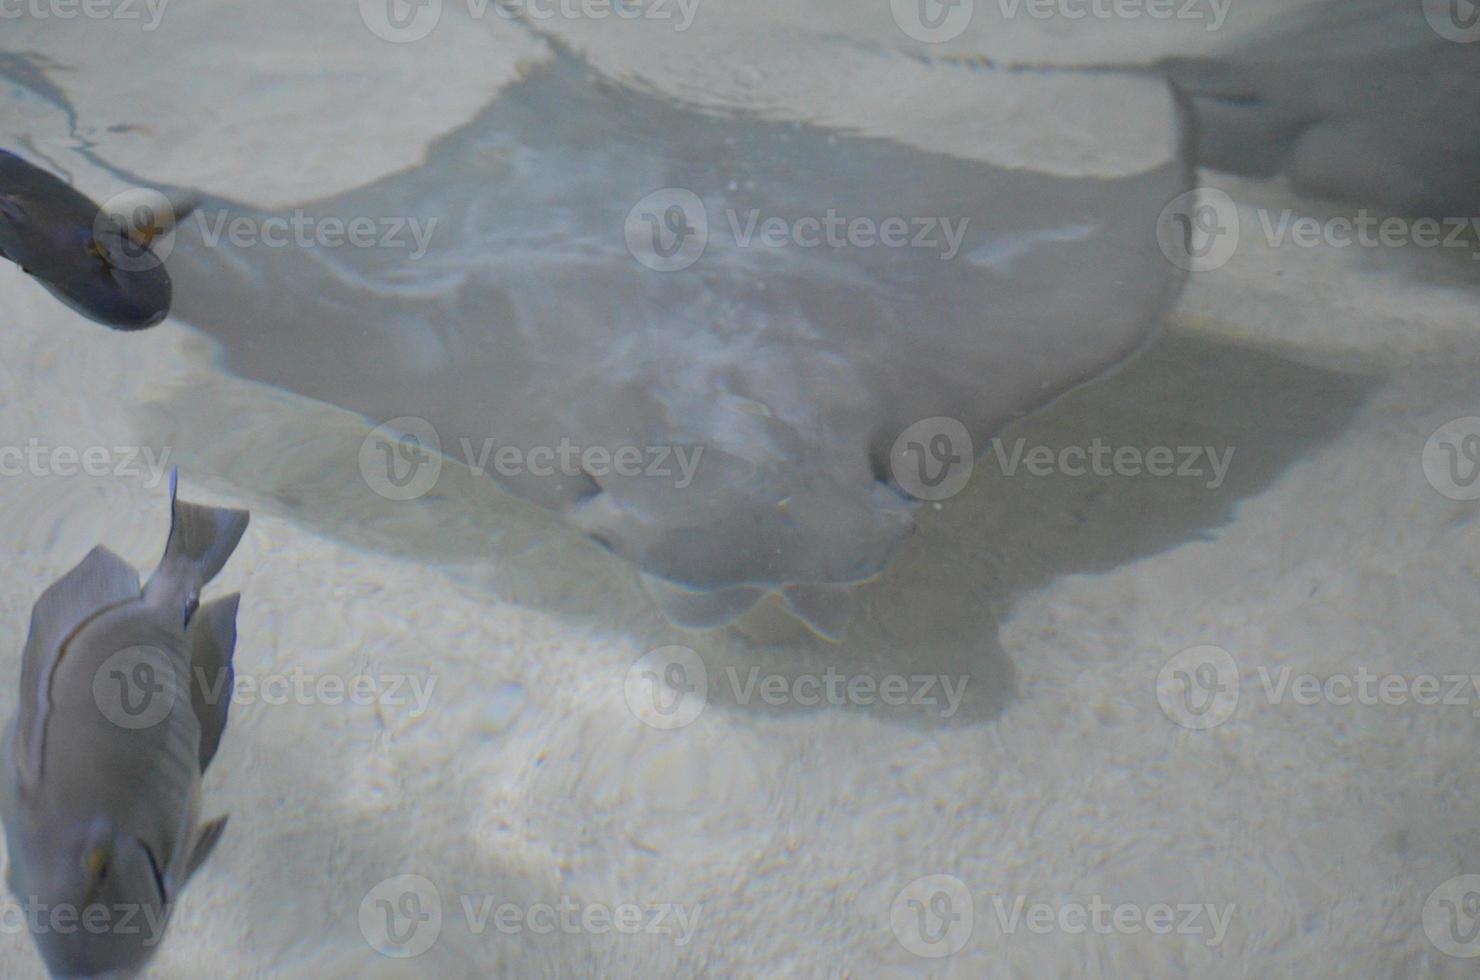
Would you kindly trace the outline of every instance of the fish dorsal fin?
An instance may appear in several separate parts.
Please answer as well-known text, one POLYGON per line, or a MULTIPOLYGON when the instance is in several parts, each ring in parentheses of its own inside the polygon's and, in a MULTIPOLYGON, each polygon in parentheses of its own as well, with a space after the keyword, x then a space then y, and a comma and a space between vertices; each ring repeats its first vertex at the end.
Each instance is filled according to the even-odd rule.
POLYGON ((27 786, 33 784, 40 774, 46 721, 51 703, 51 683, 59 660, 69 639, 90 619, 103 610, 140 597, 140 580, 134 568, 109 549, 98 545, 81 562, 45 590, 34 605, 22 663, 19 713, 16 730, 18 770, 27 786))

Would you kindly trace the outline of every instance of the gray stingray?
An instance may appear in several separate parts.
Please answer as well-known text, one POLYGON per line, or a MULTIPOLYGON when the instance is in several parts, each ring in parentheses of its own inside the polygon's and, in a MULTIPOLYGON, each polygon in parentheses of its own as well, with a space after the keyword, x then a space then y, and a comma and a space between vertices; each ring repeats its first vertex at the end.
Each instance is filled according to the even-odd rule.
POLYGON ((1175 60, 1166 64, 1172 79, 1189 93, 1198 121, 1199 164, 1256 178, 1285 174, 1297 189, 1316 196, 1377 205, 1403 214, 1462 217, 1480 214, 1480 12, 1465 0, 1333 0, 1288 14, 1215 59, 1175 60))
POLYGON ((553 510, 637 566, 663 612, 685 627, 720 627, 773 591, 820 634, 839 636, 853 611, 849 586, 877 575, 910 529, 918 505, 891 464, 892 446, 908 426, 938 416, 960 421, 978 453, 1002 426, 1120 363, 1144 344, 1183 282, 1156 242, 1157 214, 1194 183, 1186 158, 1126 177, 1072 179, 921 151, 892 142, 737 114, 707 113, 599 78, 571 54, 562 53, 501 93, 476 120, 433 145, 423 166, 305 208, 310 218, 370 219, 387 235, 396 219, 435 220, 425 254, 413 260, 409 234, 398 247, 236 247, 229 242, 231 217, 269 218, 247 206, 208 200, 180 227, 171 259, 176 315, 219 340, 229 370, 353 410, 378 423, 410 416, 431 423, 443 453, 458 460, 511 446, 533 465, 530 449, 562 445, 643 450, 643 472, 490 472, 507 490, 553 510), (924 219, 950 219, 965 235, 949 256, 939 224, 934 247, 772 247, 744 239, 751 216, 796 222, 833 213, 846 219, 906 219, 914 241, 924 219), (660 272, 637 260, 651 231, 655 256, 707 222, 704 250, 685 268, 660 272), (663 447, 702 451, 690 482, 648 472, 663 447), (634 205, 661 188, 688 189, 699 203, 684 213, 671 203, 633 221, 634 205))

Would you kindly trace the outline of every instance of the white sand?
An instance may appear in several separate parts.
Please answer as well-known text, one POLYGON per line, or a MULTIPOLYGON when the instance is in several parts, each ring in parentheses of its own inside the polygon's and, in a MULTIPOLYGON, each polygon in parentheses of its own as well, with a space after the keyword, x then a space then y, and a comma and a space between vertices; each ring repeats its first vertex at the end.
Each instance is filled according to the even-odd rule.
MULTIPOLYGON (((1046 445, 1220 443, 1237 451, 1222 492, 1185 480, 1003 477, 987 457, 966 493, 931 513, 878 584, 849 643, 752 645, 742 637, 680 633, 655 617, 629 568, 467 474, 449 473, 432 499, 394 505, 364 492, 355 459, 366 426, 344 413, 217 374, 199 337, 173 322, 137 337, 109 333, 70 314, 10 265, 0 267, 0 445, 171 447, 189 497, 252 507, 253 528, 212 592, 241 589, 239 675, 405 673, 436 678, 430 707, 240 703, 207 782, 206 812, 233 814, 224 843, 188 891, 152 974, 160 977, 669 976, 1471 976, 1473 962, 1443 956, 1421 928, 1424 899, 1451 876, 1476 871, 1477 696, 1460 706, 1271 703, 1259 673, 1472 674, 1479 538, 1475 504, 1448 500, 1427 483, 1420 461, 1426 439, 1443 422, 1480 412, 1477 264, 1444 250, 1271 249, 1249 236, 1228 267, 1195 277, 1168 337, 1136 366, 1006 433, 1046 445), (937 674, 967 678, 966 701, 951 719, 934 707, 736 705, 725 671, 820 675, 830 667, 848 675, 937 674), (473 931, 459 898, 495 903, 673 904, 698 913, 692 935, 473 931), (1225 936, 1004 930, 996 909, 1025 903, 1233 906, 1225 936), (717 692, 692 725, 666 732, 642 725, 623 698, 628 668, 645 651, 677 642, 701 653, 717 692), (1182 729, 1157 704, 1157 674, 1176 652, 1203 643, 1227 649, 1239 667, 1240 697, 1230 719, 1207 732, 1182 729), (373 952, 359 926, 363 898, 381 880, 410 872, 434 882, 445 910, 437 942, 413 960, 373 952), (964 948, 946 960, 917 957, 891 933, 891 903, 918 876, 953 874, 970 894, 964 948)), ((0 569, 0 695, 10 704, 29 607, 39 590, 100 541, 147 569, 163 544, 166 492, 139 475, 103 478, 0 476, 8 560, 0 569)), ((30 939, 10 924, 0 935, 0 974, 41 976, 30 939)), ((220 158, 213 180, 248 186, 267 150, 246 141, 220 158)), ((1284 208, 1280 190, 1209 177, 1246 207, 1284 208)), ((33 105, 21 124, 61 145, 57 118, 33 105)), ((284 147, 312 144, 312 127, 283 118, 284 147)), ((159 177, 199 172, 199 147, 159 177)))

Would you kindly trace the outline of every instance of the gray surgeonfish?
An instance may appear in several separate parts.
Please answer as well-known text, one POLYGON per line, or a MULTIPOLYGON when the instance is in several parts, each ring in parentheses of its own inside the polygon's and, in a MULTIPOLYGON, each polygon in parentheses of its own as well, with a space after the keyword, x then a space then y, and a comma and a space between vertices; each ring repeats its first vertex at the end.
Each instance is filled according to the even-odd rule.
POLYGON ((160 256, 151 248, 158 236, 168 233, 190 204, 170 202, 154 192, 142 192, 155 203, 126 220, 105 210, 58 177, 9 152, 0 150, 0 256, 17 264, 68 307, 94 321, 114 329, 129 331, 154 326, 169 314, 173 286, 160 256))
POLYGON ((248 524, 248 512, 195 505, 175 499, 176 479, 171 475, 172 522, 164 557, 143 589, 135 568, 101 545, 42 593, 33 609, 22 665, 18 709, 4 739, 0 800, 8 851, 7 884, 26 911, 26 922, 52 977, 134 977, 156 950, 181 889, 218 843, 227 818, 199 821, 200 778, 213 758, 228 717, 238 594, 200 605, 199 593, 230 557, 248 524))

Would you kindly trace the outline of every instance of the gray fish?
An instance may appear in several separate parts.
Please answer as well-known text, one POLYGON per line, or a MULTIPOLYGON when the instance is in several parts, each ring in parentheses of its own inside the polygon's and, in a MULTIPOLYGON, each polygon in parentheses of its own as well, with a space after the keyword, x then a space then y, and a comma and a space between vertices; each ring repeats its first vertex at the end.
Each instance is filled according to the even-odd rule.
POLYGON ((22 664, 18 710, 4 738, 0 798, 8 851, 7 885, 26 910, 28 928, 54 977, 134 976, 155 952, 181 889, 211 852, 225 827, 226 817, 198 823, 200 782, 227 724, 238 594, 200 605, 199 593, 230 557, 248 523, 248 512, 180 502, 171 474, 172 525, 163 559, 142 591, 136 570, 101 545, 44 592, 34 606, 22 664))
POLYGON ((0 256, 17 264, 68 307, 94 321, 118 330, 138 330, 160 323, 169 313, 173 287, 160 257, 151 250, 151 244, 189 210, 189 205, 162 201, 137 224, 124 222, 54 175, 9 152, 0 150, 0 256))

